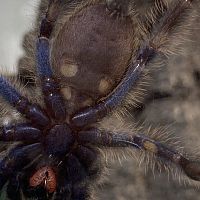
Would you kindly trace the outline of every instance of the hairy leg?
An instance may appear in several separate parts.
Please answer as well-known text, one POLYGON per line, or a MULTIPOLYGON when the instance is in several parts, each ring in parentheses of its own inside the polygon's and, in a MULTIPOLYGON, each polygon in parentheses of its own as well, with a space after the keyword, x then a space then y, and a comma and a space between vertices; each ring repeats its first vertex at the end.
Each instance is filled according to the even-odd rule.
POLYGON ((42 131, 34 127, 27 123, 23 123, 21 124, 20 124, 4 126, 1 128, 0 139, 0 141, 22 141, 26 143, 34 143, 39 142, 39 141, 42 136, 42 131))
POLYGON ((162 160, 162 159, 166 161, 166 163, 172 163, 183 170, 186 175, 191 179, 199 181, 200 179, 200 164, 199 162, 188 159, 186 156, 174 149, 161 142, 152 139, 146 135, 138 133, 134 133, 130 134, 126 133, 111 132, 101 131, 97 129, 93 128, 94 129, 90 129, 87 131, 83 131, 79 132, 78 137, 80 143, 85 144, 91 144, 99 146, 112 147, 133 147, 141 151, 143 150, 155 155, 158 159, 162 160))

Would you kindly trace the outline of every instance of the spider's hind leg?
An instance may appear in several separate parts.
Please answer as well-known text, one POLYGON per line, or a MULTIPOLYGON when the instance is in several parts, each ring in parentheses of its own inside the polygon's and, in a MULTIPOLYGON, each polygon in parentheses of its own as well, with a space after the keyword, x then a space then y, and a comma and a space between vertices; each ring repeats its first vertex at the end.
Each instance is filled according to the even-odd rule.
POLYGON ((172 167, 174 167, 182 172, 191 180, 200 181, 200 163, 198 160, 190 159, 186 153, 180 152, 176 146, 172 146, 167 144, 158 137, 158 138, 149 135, 145 135, 141 133, 130 134, 129 132, 114 132, 101 130, 93 128, 85 131, 79 132, 78 137, 80 143, 85 144, 89 143, 96 146, 113 147, 132 147, 136 149, 140 152, 150 155, 155 162, 156 168, 158 165, 158 169, 162 170, 162 167, 169 169, 172 167))
POLYGON ((66 119, 66 112, 64 100, 60 92, 60 87, 58 81, 54 78, 52 69, 50 61, 50 41, 52 32, 56 21, 59 14, 60 8, 62 5, 63 1, 57 0, 52 0, 49 4, 48 9, 45 16, 42 21, 40 27, 40 31, 36 47, 37 71, 38 75, 40 78, 42 90, 44 97, 45 104, 49 111, 49 115, 57 120, 57 121, 61 121, 66 119))

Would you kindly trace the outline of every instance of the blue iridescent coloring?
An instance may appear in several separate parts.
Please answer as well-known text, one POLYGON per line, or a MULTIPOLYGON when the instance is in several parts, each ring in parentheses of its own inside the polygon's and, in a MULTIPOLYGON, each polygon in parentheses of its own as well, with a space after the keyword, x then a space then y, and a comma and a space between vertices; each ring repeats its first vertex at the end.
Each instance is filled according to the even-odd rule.
POLYGON ((40 78, 47 77, 52 77, 52 71, 50 61, 50 52, 49 41, 47 39, 43 38, 39 38, 37 42, 36 52, 37 62, 37 66, 38 76, 39 74, 40 78))

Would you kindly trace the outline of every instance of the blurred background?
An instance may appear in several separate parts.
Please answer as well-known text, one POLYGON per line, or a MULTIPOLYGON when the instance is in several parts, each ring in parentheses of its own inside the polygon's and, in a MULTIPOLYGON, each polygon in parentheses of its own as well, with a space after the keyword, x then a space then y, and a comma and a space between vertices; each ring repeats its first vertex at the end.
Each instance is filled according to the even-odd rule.
POLYGON ((9 0, 3 1, 5 0, 0 0, 0 25, 1 29, 0 34, 0 69, 4 71, 5 70, 6 72, 11 74, 16 73, 18 59, 23 55, 22 42, 24 34, 33 27, 33 23, 35 19, 35 14, 39 4, 39 0, 9 0))
MULTIPOLYGON (((200 22, 200 17, 197 17, 192 27, 192 34, 188 37, 189 41, 183 43, 183 54, 176 56, 170 56, 167 64, 161 69, 153 73, 152 77, 152 82, 149 91, 146 95, 143 105, 137 109, 133 109, 133 114, 137 121, 145 121, 153 126, 170 124, 176 136, 182 138, 187 147, 195 152, 200 145, 200 68, 200 36, 199 32, 200 22)), ((143 167, 139 167, 135 159, 127 161, 123 161, 121 165, 117 162, 111 164, 108 178, 97 192, 99 199, 114 200, 152 200, 150 199, 159 200, 200 200, 200 191, 191 186, 184 186, 173 180, 168 180, 167 174, 164 173, 159 175, 156 172, 156 179, 151 172, 144 173, 143 167)), ((23 57, 24 51, 22 47, 23 35, 32 29, 35 18, 35 13, 40 2, 39 0, 0 0, 0 68, 3 73, 16 74, 18 62, 19 58, 23 57)), ((150 2, 154 0, 136 0, 138 8, 145 7, 150 2)))

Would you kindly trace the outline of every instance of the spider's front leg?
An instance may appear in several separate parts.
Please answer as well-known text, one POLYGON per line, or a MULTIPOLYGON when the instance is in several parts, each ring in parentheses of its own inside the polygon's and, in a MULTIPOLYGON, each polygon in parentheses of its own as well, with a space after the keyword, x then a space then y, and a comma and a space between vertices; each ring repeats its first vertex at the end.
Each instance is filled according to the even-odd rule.
POLYGON ((58 0, 54 0, 50 1, 48 10, 45 17, 44 18, 41 23, 40 30, 40 32, 37 43, 37 67, 38 75, 39 75, 42 86, 42 90, 44 95, 44 99, 46 106, 47 108, 48 106, 48 111, 49 115, 58 121, 64 121, 66 118, 67 113, 66 112, 64 100, 62 96, 60 91, 60 87, 57 81, 53 76, 52 68, 50 62, 50 44, 49 40, 51 36, 52 31, 59 12, 59 8, 61 7, 62 3, 62 1, 58 0))
POLYGON ((57 82, 54 78, 52 74, 53 74, 50 63, 50 55, 49 38, 52 32, 53 26, 59 12, 59 7, 63 4, 58 0, 52 0, 49 5, 49 8, 45 18, 42 20, 40 34, 38 38, 37 45, 37 66, 38 74, 41 80, 43 95, 44 93, 44 99, 45 103, 48 108, 48 114, 37 104, 32 103, 25 97, 20 94, 4 77, 0 77, 0 94, 7 102, 18 110, 22 114, 28 119, 33 122, 36 126, 40 128, 46 127, 50 124, 49 115, 57 120, 65 120, 66 116, 66 112, 64 102, 59 90, 60 90, 59 86, 57 82))
POLYGON ((0 135, 0 141, 22 141, 26 143, 32 143, 39 142, 39 141, 42 137, 42 131, 37 128, 34 127, 27 123, 23 123, 21 124, 11 125, 2 127, 1 130, 2 128, 0 135))
POLYGON ((164 144, 163 143, 149 137, 149 136, 142 134, 133 134, 114 132, 102 131, 98 129, 94 128, 91 128, 91 129, 84 131, 79 132, 78 137, 78 141, 82 144, 88 144, 97 146, 112 147, 133 147, 139 150, 140 151, 145 151, 154 155, 158 160, 162 160, 168 165, 171 163, 175 164, 178 168, 182 169, 182 170, 189 178, 194 180, 196 181, 200 181, 200 162, 191 160, 189 159, 181 153, 174 149, 164 144))

